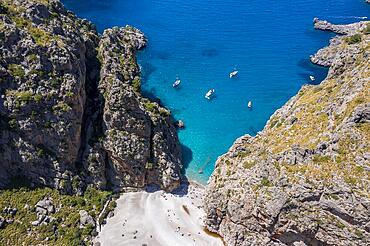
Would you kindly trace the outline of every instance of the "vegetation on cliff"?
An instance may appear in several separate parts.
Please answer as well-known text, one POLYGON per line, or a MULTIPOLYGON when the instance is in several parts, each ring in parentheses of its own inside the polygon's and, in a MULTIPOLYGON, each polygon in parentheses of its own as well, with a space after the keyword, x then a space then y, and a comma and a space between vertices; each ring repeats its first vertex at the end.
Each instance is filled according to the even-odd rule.
POLYGON ((288 102, 271 117, 263 131, 255 137, 245 136, 237 140, 228 153, 218 159, 215 171, 210 181, 205 205, 207 210, 207 228, 223 236, 229 245, 290 245, 294 243, 305 245, 368 245, 370 236, 370 199, 370 168, 369 164, 370 150, 369 142, 370 138, 370 66, 369 62, 370 50, 370 37, 367 33, 369 22, 338 26, 315 19, 315 27, 325 30, 334 30, 346 35, 333 38, 329 47, 320 50, 311 60, 317 64, 330 66, 328 77, 318 85, 306 85, 288 102))
POLYGON ((125 187, 143 188, 146 184, 154 184, 166 190, 176 189, 181 180, 181 155, 177 134, 168 110, 142 97, 140 90, 140 70, 136 60, 136 51, 147 44, 144 35, 134 27, 114 28, 105 31, 102 35, 98 34, 94 25, 86 20, 79 19, 62 5, 59 0, 0 0, 0 229, 0 245, 80 245, 89 244, 92 235, 113 207, 115 202, 107 202, 113 192, 121 191, 125 187), (14 179, 25 181, 27 185, 10 190, 9 186, 14 179))
POLYGON ((57 190, 48 188, 37 188, 33 189, 16 187, 16 188, 4 190, 0 192, 0 216, 11 223, 5 223, 0 230, 0 245, 36 245, 40 244, 47 245, 81 245, 81 243, 87 243, 96 232, 94 226, 89 225, 84 227, 80 227, 80 216, 79 211, 83 210, 88 211, 93 218, 97 218, 111 194, 110 192, 99 191, 91 188, 87 189, 83 196, 67 195, 61 195, 57 190), (38 226, 31 225, 33 221, 37 221, 36 204, 45 197, 52 199, 55 209, 54 213, 50 213, 50 219, 48 223, 45 222, 38 226), (16 213, 12 214, 6 213, 6 208, 17 209, 16 213))

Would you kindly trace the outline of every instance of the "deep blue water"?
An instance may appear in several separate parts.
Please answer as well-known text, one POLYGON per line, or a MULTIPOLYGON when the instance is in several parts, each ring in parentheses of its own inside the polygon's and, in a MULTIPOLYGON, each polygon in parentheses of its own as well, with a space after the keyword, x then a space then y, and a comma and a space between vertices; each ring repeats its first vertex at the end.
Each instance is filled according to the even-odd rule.
POLYGON ((296 93, 302 85, 309 82, 308 75, 314 75, 318 82, 326 76, 326 70, 310 64, 308 56, 327 44, 332 34, 313 30, 312 21, 315 16, 337 23, 348 23, 358 21, 357 17, 365 16, 370 17, 370 5, 363 0, 267 0, 189 0, 185 1, 175 0, 63 0, 65 4, 78 15, 94 22, 100 31, 109 27, 130 24, 142 30, 150 40, 149 47, 139 54, 139 62, 143 69, 143 89, 146 95, 159 97, 165 106, 172 110, 175 118, 183 120, 187 128, 179 132, 181 142, 184 146, 184 158, 188 165, 187 172, 188 177, 205 183, 213 170, 215 161, 218 156, 226 152, 236 138, 248 133, 254 135, 263 128, 270 115, 296 93), (204 95, 211 87, 216 89, 216 96, 212 101, 205 100, 204 95), (230 80, 228 74, 234 67, 240 71, 239 77, 230 80), (181 78, 182 83, 179 89, 173 89, 172 85, 177 75, 181 78), (248 111, 247 104, 249 100, 253 100, 253 109, 248 111), (199 168, 204 168, 204 174, 198 174, 199 168))

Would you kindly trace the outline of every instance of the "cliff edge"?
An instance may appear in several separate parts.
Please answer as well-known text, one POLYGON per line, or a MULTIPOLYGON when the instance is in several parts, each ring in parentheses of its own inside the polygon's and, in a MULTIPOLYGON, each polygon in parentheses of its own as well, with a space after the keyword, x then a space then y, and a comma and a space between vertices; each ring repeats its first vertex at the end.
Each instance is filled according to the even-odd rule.
POLYGON ((143 188, 146 184, 155 184, 168 191, 175 189, 180 183, 182 176, 181 152, 176 130, 171 119, 169 111, 145 98, 140 94, 140 71, 136 61, 136 51, 144 47, 147 41, 144 35, 137 29, 130 27, 108 29, 102 35, 98 34, 93 24, 78 18, 57 0, 44 1, 40 0, 0 0, 0 187, 4 188, 14 181, 27 181, 33 186, 45 186, 56 188, 65 193, 81 193, 89 185, 99 189, 108 189, 119 190, 125 187, 143 188))
POLYGON ((205 203, 207 213, 206 224, 208 229, 221 235, 228 245, 370 245, 370 239, 370 115, 370 41, 370 22, 364 22, 348 25, 335 25, 315 19, 315 28, 334 31, 343 35, 332 38, 329 46, 320 50, 310 60, 317 64, 330 67, 327 78, 318 85, 306 85, 280 109, 274 113, 261 133, 254 137, 247 135, 238 139, 226 154, 217 159, 216 168, 209 182, 205 203))

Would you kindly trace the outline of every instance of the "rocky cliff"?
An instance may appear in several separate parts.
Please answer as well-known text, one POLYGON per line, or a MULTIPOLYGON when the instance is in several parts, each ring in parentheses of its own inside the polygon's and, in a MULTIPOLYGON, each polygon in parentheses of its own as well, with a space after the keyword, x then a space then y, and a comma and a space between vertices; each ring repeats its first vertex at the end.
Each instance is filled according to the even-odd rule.
POLYGON ((306 85, 280 109, 274 113, 261 133, 254 137, 247 135, 238 139, 226 154, 218 159, 215 170, 208 185, 205 206, 207 214, 206 223, 208 229, 223 236, 227 245, 370 245, 370 239, 370 115, 370 22, 365 22, 349 25, 335 25, 315 19, 315 28, 334 31, 344 35, 332 38, 329 46, 320 50, 310 60, 317 64, 330 67, 327 78, 318 85, 306 85))
POLYGON ((126 186, 143 188, 146 184, 156 184, 167 190, 172 190, 179 184, 181 177, 181 160, 180 149, 176 131, 171 120, 169 111, 141 96, 140 91, 140 73, 136 60, 136 50, 143 48, 147 41, 140 31, 130 27, 108 29, 100 36, 90 22, 78 18, 64 7, 58 0, 0 0, 0 177, 0 187, 5 187, 16 178, 27 179, 34 185, 54 187, 66 193, 80 192, 89 184, 100 189, 119 189, 126 186))

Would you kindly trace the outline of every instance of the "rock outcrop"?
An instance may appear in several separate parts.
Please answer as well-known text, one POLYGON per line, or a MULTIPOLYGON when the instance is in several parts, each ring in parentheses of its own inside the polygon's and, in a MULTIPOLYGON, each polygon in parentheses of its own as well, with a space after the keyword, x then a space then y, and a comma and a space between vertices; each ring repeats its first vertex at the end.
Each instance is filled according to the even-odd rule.
POLYGON ((176 131, 171 120, 169 111, 141 96, 140 91, 140 72, 135 58, 136 50, 144 47, 146 42, 143 34, 131 27, 109 29, 101 37, 90 22, 78 18, 64 7, 58 0, 43 1, 35 0, 1 0, 0 6, 0 187, 5 187, 13 180, 28 179, 32 184, 54 187, 66 193, 82 192, 88 183, 101 189, 129 186, 142 187, 150 183, 156 184, 167 190, 171 190, 179 184, 181 177, 181 155, 176 131))
POLYGON ((108 174, 111 184, 120 187, 130 186, 143 187, 149 183, 157 184, 165 190, 172 190, 180 184, 181 178, 181 152, 175 127, 170 117, 170 112, 140 95, 140 71, 136 61, 135 51, 145 47, 147 41, 143 34, 137 29, 128 26, 124 28, 115 28, 106 30, 102 35, 99 47, 99 56, 101 60, 101 70, 99 87, 104 98, 103 123, 104 139, 101 146, 107 153, 108 174))
POLYGON ((1 1, 2 11, 0 26, 0 32, 3 37, 0 42, 1 55, 0 66, 0 91, 1 95, 0 104, 1 123, 0 136, 0 183, 2 187, 9 182, 10 177, 21 176, 29 178, 33 183, 58 187, 62 189, 68 188, 68 181, 72 179, 71 175, 76 172, 76 163, 81 140, 81 127, 86 97, 85 93, 87 52, 86 43, 90 35, 94 37, 98 34, 84 22, 78 19, 64 8, 58 1, 53 1, 47 6, 35 1, 1 1))
POLYGON ((337 31, 346 35, 335 37, 328 46, 320 51, 310 59, 319 65, 330 66, 328 76, 320 85, 306 85, 280 109, 273 114, 262 132, 254 137, 247 135, 238 139, 227 153, 219 158, 208 186, 205 202, 207 228, 211 231, 220 234, 228 245, 370 245, 370 147, 369 143, 370 121, 370 62, 370 26, 369 22, 339 26, 315 20, 315 28, 337 31))
POLYGON ((352 35, 364 30, 367 26, 367 21, 358 22, 350 24, 344 25, 336 25, 329 22, 325 20, 321 20, 317 18, 314 18, 313 22, 314 24, 314 28, 320 30, 326 31, 330 31, 334 32, 338 34, 348 35, 352 35))

